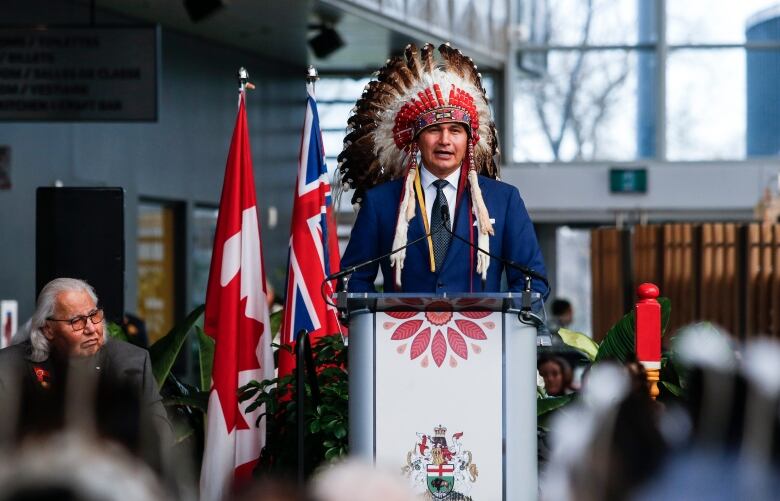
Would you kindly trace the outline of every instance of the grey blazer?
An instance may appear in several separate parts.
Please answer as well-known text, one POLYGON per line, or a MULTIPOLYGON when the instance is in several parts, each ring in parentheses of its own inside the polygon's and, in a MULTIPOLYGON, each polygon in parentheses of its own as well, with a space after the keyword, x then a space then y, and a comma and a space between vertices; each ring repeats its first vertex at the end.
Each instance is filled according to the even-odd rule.
MULTIPOLYGON (((142 407, 146 409, 148 417, 152 419, 163 451, 173 444, 173 432, 153 375, 148 351, 128 343, 114 339, 107 338, 106 342, 95 356, 83 360, 84 365, 80 368, 95 372, 103 380, 122 385, 136 394, 142 407)), ((34 369, 47 366, 47 362, 36 363, 30 359, 32 351, 31 342, 27 341, 0 350, 0 405, 6 413, 18 407, 12 404, 18 401, 19 395, 18 389, 25 384, 40 388, 41 384, 34 369)))

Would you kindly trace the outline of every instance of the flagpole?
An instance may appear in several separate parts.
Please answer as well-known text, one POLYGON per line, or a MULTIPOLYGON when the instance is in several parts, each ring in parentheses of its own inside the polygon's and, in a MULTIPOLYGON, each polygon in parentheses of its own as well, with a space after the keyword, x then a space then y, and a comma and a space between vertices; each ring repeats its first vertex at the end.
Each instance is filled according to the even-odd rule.
POLYGON ((238 78, 239 88, 240 92, 245 92, 246 89, 251 90, 255 89, 255 85, 248 81, 249 77, 248 71, 243 66, 238 69, 238 78))
POLYGON ((315 85, 317 80, 319 80, 319 75, 317 69, 313 65, 309 65, 307 69, 307 73, 306 77, 307 87, 310 86, 311 88, 311 95, 315 97, 315 85))
POLYGON ((266 298, 264 261, 262 254, 261 232, 245 104, 245 90, 255 88, 249 81, 248 71, 242 67, 237 73, 239 89, 238 109, 226 163, 210 268, 204 317, 204 331, 215 340, 213 371, 206 418, 205 442, 200 481, 200 499, 204 501, 221 501, 229 498, 230 486, 248 485, 266 439, 266 421, 262 419, 263 407, 248 411, 238 402, 238 387, 251 380, 260 381, 272 378, 274 369, 268 329, 269 317, 266 298), (231 243, 241 241, 238 246, 231 243))
MULTIPOLYGON (((307 92, 311 95, 312 99, 316 101, 316 94, 315 89, 316 83, 320 78, 317 69, 313 65, 309 65, 307 69, 306 79, 307 87, 307 92)), ((342 340, 346 345, 347 341, 341 328, 341 323, 337 321, 338 331, 341 336, 342 340)), ((325 302, 329 302, 327 298, 325 302)), ((348 280, 348 277, 345 279, 348 280)), ((780 181, 780 175, 779 178, 780 181)))

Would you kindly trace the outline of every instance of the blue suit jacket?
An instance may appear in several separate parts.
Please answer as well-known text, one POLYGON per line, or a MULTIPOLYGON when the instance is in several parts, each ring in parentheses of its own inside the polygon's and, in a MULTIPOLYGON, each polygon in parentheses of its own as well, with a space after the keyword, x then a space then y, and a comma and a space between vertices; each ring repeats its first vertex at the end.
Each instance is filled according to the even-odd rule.
MULTIPOLYGON (((484 291, 480 275, 475 272, 476 261, 475 250, 463 241, 453 238, 440 271, 434 273, 430 271, 428 244, 425 239, 407 249, 402 273, 401 290, 396 290, 389 258, 381 261, 385 292, 457 293, 470 292, 497 292, 501 290, 501 280, 504 267, 500 261, 491 259, 484 291)), ((546 275, 546 271, 533 226, 517 189, 510 185, 479 175, 479 183, 486 206, 494 224, 495 235, 489 238, 490 252, 546 275)), ((398 179, 378 186, 368 191, 365 195, 342 260, 342 269, 370 260, 391 251, 403 179, 398 179)), ((468 241, 472 231, 472 242, 477 243, 477 226, 469 226, 469 212, 471 208, 468 190, 464 190, 463 199, 457 202, 453 231, 468 241)), ((374 281, 377 275, 378 265, 374 264, 357 270, 349 280, 349 290, 353 292, 375 292, 374 281)), ((409 222, 408 243, 426 234, 419 202, 415 217, 409 222)), ((508 291, 521 291, 524 287, 524 276, 519 271, 507 268, 508 291)), ((535 280, 532 287, 546 298, 550 290, 541 282, 535 280)))

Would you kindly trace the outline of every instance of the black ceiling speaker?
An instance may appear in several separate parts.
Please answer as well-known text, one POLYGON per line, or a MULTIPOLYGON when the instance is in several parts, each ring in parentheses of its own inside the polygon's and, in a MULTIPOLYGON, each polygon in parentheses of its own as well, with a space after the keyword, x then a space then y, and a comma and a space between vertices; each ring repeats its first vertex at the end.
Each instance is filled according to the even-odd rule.
POLYGON ((332 25, 327 24, 312 25, 310 28, 317 29, 318 33, 307 42, 318 59, 324 59, 345 45, 344 41, 332 25))
POLYGON ((39 187, 36 192, 36 298, 45 284, 55 278, 67 277, 84 279, 94 287, 108 319, 115 322, 121 321, 124 310, 125 269, 124 190, 119 188, 39 187))
POLYGON ((198 22, 208 17, 224 6, 222 0, 184 0, 184 6, 190 18, 193 22, 198 22))

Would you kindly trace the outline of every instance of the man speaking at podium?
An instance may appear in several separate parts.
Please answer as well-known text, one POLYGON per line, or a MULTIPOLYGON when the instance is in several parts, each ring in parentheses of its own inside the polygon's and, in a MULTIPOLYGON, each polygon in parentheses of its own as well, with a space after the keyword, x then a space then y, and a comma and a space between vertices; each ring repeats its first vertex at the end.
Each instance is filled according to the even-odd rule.
MULTIPOLYGON (((419 50, 413 45, 406 46, 405 57, 392 58, 366 87, 348 122, 348 131, 339 160, 339 172, 343 189, 355 188, 352 202, 360 207, 342 263, 342 270, 356 267, 347 285, 350 292, 375 292, 374 281, 381 265, 385 292, 458 293, 500 292, 504 269, 508 291, 522 291, 525 286, 525 274, 511 262, 545 276, 545 267, 532 224, 517 188, 497 180, 499 172, 493 157, 497 152, 496 131, 479 73, 471 60, 445 43, 438 48, 440 61, 436 60, 434 47, 428 44, 419 50), (361 266, 395 250, 388 258, 361 266)), ((549 291, 543 282, 534 279, 532 288, 546 297, 549 291)))

